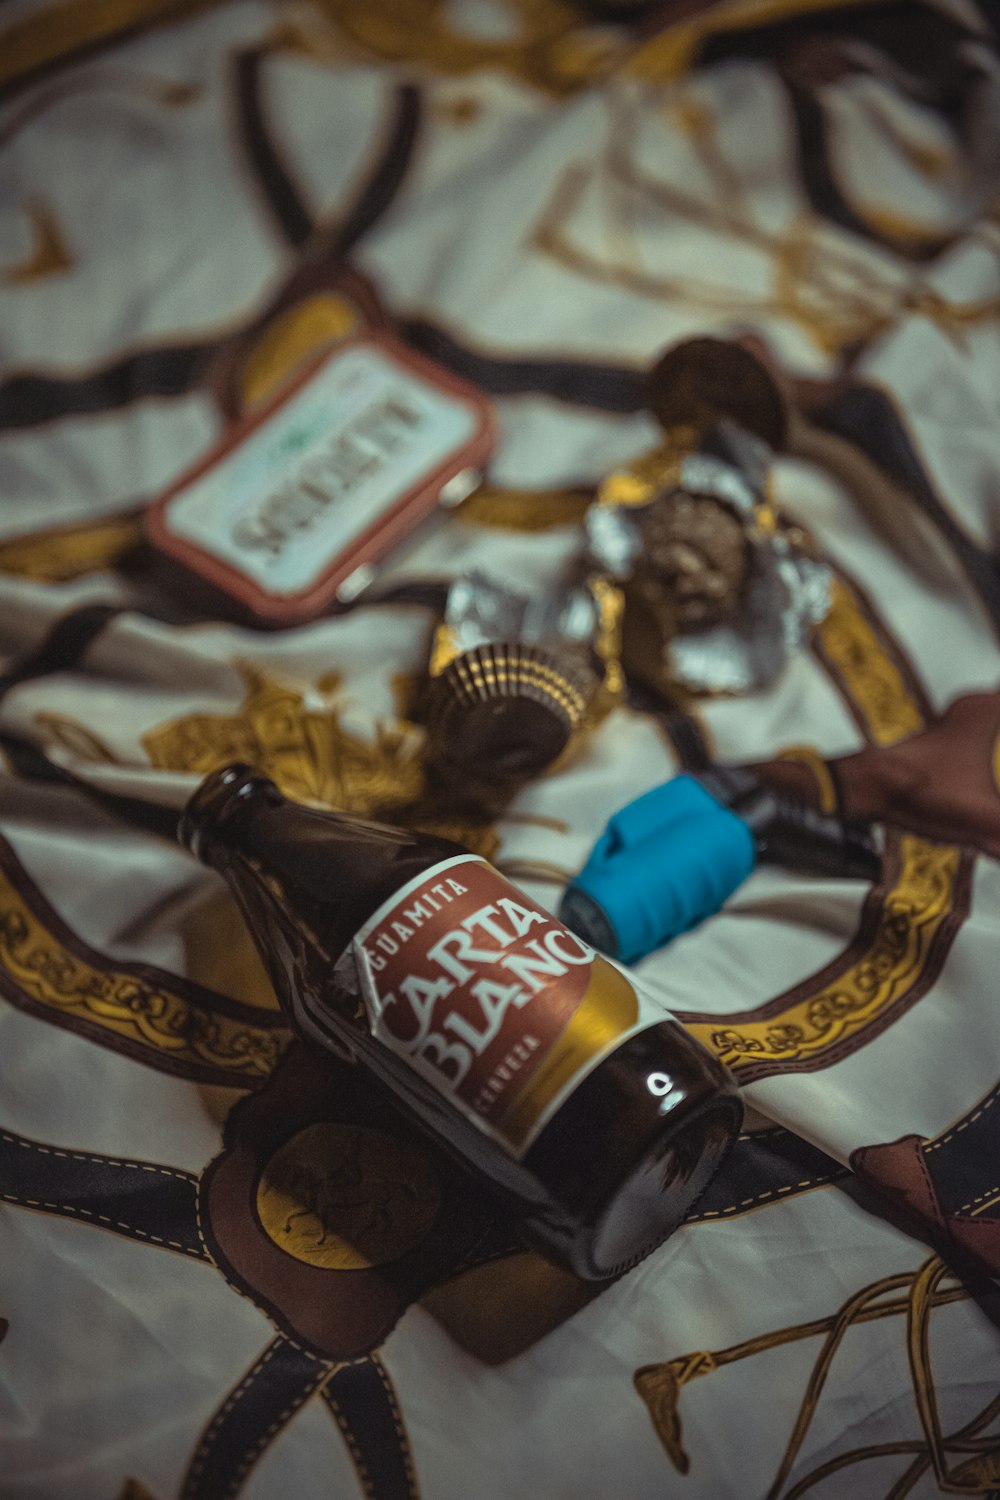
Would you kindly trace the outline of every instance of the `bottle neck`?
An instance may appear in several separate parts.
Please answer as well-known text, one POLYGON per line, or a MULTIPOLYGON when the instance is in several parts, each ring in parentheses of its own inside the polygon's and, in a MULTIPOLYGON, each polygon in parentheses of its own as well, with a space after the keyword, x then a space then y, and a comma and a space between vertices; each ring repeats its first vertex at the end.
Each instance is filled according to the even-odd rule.
POLYGON ((235 763, 210 774, 189 800, 177 828, 180 839, 202 862, 219 868, 227 864, 233 852, 255 852, 265 828, 268 838, 277 838, 293 852, 297 840, 304 840, 302 852, 321 839, 329 861, 338 845, 393 848, 418 842, 435 842, 416 833, 332 809, 314 809, 286 797, 269 777, 251 766, 235 763))
POLYGON ((263 800, 267 805, 276 806, 286 801, 271 780, 248 765, 234 763, 211 773, 202 783, 186 805, 178 827, 178 839, 203 863, 218 868, 226 865, 230 846, 238 842, 242 825, 263 800))
POLYGON ((245 876, 265 881, 275 913, 280 908, 319 937, 328 952, 337 952, 370 914, 399 887, 423 869, 465 850, 449 841, 334 811, 313 809, 285 798, 270 779, 247 765, 234 764, 211 774, 190 800, 180 823, 180 839, 201 861, 226 875, 233 889, 245 885, 245 876))

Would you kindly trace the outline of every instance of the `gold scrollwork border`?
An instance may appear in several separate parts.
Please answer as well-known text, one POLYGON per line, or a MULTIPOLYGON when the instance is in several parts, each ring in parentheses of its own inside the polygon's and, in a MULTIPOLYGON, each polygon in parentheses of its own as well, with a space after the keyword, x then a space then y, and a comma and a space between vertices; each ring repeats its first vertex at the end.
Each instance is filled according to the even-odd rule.
POLYGON ((897 848, 898 874, 890 889, 873 894, 862 921, 863 951, 844 968, 844 955, 826 976, 820 975, 752 1015, 686 1022, 689 1030, 716 1053, 744 1081, 775 1071, 789 1071, 789 1064, 827 1066, 846 1053, 861 1035, 870 1041, 875 1027, 895 1019, 924 993, 936 975, 968 901, 970 861, 955 848, 904 835, 897 848))
MULTIPOLYGON (((714 1016, 703 1012, 680 1012, 677 1017, 745 1083, 774 1074, 828 1068, 901 1017, 934 983, 970 904, 973 855, 911 835, 891 834, 887 841, 884 881, 869 893, 854 940, 827 968, 755 1010, 714 1016)), ((902 653, 862 591, 841 574, 835 581, 830 612, 815 634, 815 654, 849 707, 867 741, 888 746, 919 729, 927 718, 926 700, 902 653)))
POLYGON ((0 987, 14 1005, 44 1019, 96 1039, 158 1069, 194 1080, 245 1088, 255 1088, 268 1077, 289 1038, 278 1012, 273 1017, 143 965, 113 964, 86 947, 60 920, 33 885, 8 844, 0 840, 0 987))
POLYGON ((815 639, 815 652, 848 704, 865 738, 879 745, 891 745, 923 728, 928 710, 920 687, 912 678, 900 651, 873 618, 873 607, 860 591, 842 576, 834 580, 829 612, 818 628, 815 639))

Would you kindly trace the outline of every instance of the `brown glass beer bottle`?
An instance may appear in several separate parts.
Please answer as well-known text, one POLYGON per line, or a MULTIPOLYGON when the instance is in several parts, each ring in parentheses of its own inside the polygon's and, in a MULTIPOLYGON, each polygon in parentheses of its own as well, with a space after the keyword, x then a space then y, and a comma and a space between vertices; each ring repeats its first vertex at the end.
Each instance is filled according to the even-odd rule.
POLYGON ((633 982, 480 858, 445 840, 291 802, 269 780, 247 766, 233 765, 209 775, 187 806, 180 837, 201 860, 224 874, 249 926, 283 1006, 304 1035, 353 1059, 447 1150, 490 1180, 515 1214, 528 1241, 587 1280, 610 1278, 649 1252, 680 1222, 737 1136, 742 1110, 735 1084, 722 1066, 633 982))

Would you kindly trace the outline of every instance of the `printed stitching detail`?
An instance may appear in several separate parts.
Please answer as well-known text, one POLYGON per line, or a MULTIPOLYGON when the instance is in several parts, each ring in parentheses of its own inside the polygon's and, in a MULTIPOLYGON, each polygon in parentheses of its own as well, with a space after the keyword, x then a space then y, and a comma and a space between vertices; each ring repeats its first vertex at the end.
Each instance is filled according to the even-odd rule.
POLYGON ((395 1434, 399 1443, 405 1471, 410 1490, 416 1495, 419 1491, 408 1437, 394 1389, 390 1377, 377 1352, 373 1350, 371 1362, 377 1373, 386 1393, 393 1422, 395 1434))
POLYGON ((934 1141, 927 1143, 923 1150, 929 1151, 938 1149, 951 1141, 956 1135, 970 1127, 988 1110, 992 1108, 998 1096, 995 1092, 988 1100, 967 1119, 960 1123, 945 1135, 934 1141))
POLYGON ((918 1149, 917 1156, 917 1163, 925 1189, 929 1197, 931 1205, 931 1215, 933 1219, 941 1229, 945 1228, 945 1218, 936 1187, 930 1173, 925 1152, 918 1149))
MULTIPOLYGON (((205 1432, 202 1441, 202 1446, 210 1445, 215 1439, 219 1427, 252 1385, 256 1378, 271 1360, 281 1346, 281 1339, 276 1339, 267 1347, 262 1355, 234 1389, 213 1418, 205 1432)), ((203 1457, 192 1470, 193 1475, 203 1469, 205 1460, 203 1457)))
POLYGON ((147 1163, 76 1152, 50 1147, 0 1131, 0 1141, 53 1157, 145 1172, 174 1178, 195 1185, 198 1181, 194 1175, 181 1171, 147 1163))
POLYGON ((739 1212, 742 1209, 767 1200, 785 1195, 796 1190, 827 1185, 835 1180, 833 1173, 823 1177, 805 1179, 795 1184, 788 1184, 775 1189, 768 1190, 720 1210, 707 1210, 697 1215, 693 1222, 705 1219, 721 1217, 739 1212))
POLYGON ((66 1204, 53 1201, 19 1197, 8 1193, 0 1193, 0 1199, 14 1205, 53 1211, 67 1215, 84 1217, 96 1223, 104 1224, 116 1229, 120 1229, 148 1241, 175 1249, 194 1258, 202 1259, 199 1251, 180 1242, 170 1240, 139 1228, 124 1221, 120 1221, 81 1206, 66 1204))
MULTIPOLYGON (((196 1183, 195 1200, 195 1209, 196 1231, 199 1241, 210 1263, 217 1269, 221 1270, 208 1244, 202 1221, 201 1206, 203 1187, 203 1179, 199 1178, 196 1183)), ((234 1288, 240 1295, 244 1295, 238 1288, 234 1288)))
MULTIPOLYGON (((199 1456, 192 1465, 183 1493, 189 1496, 204 1470, 222 1424, 251 1387, 264 1368, 281 1349, 294 1341, 279 1337, 272 1342, 232 1392, 204 1432, 199 1445, 199 1456)), ((265 1447, 290 1418, 315 1391, 318 1384, 327 1377, 328 1372, 320 1368, 309 1383, 278 1416, 245 1454, 225 1491, 226 1496, 232 1494, 265 1447)))
POLYGON ((359 1478, 369 1499, 372 1495, 371 1479, 353 1432, 339 1403, 329 1390, 323 1390, 323 1397, 332 1410, 343 1438, 348 1448, 359 1478))
POLYGON ((197 1231, 200 1242, 209 1261, 224 1277, 228 1285, 234 1292, 258 1311, 263 1311, 273 1326, 278 1329, 281 1338, 303 1356, 330 1369, 333 1362, 327 1357, 317 1354, 290 1336, 268 1311, 262 1308, 254 1296, 242 1286, 229 1274, 212 1253, 205 1234, 201 1211, 201 1192, 196 1193, 195 1208, 197 1231))
POLYGON ((270 1425, 253 1446, 248 1450, 233 1477, 233 1482, 226 1488, 225 1495, 233 1495, 248 1471, 275 1435, 286 1425, 289 1420, 315 1392, 317 1386, 323 1379, 322 1373, 314 1378, 270 1425))
POLYGON ((1000 1184, 998 1184, 987 1190, 952 1212, 960 1214, 965 1212, 994 1195, 1000 1192, 1000 1184))

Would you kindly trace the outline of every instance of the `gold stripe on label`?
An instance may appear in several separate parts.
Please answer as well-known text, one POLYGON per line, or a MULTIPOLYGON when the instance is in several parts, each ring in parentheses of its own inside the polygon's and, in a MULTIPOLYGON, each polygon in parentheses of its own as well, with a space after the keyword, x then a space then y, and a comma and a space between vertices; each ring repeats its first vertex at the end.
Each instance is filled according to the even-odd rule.
POLYGON ((497 1129, 515 1149, 523 1149, 548 1108, 564 1088, 590 1069, 594 1062, 616 1045, 622 1037, 636 1025, 639 1017, 638 998, 632 984, 615 968, 598 957, 595 961, 590 983, 581 1003, 564 1031, 540 1066, 497 1121, 497 1129))
POLYGON ((960 863, 960 850, 906 835, 901 840, 901 869, 897 882, 884 901, 872 942, 854 963, 829 982, 776 1014, 728 1023, 726 1017, 685 1021, 686 1028, 736 1073, 751 1066, 797 1063, 815 1058, 851 1040, 880 1019, 911 991, 923 972, 937 932, 952 915, 960 863))

